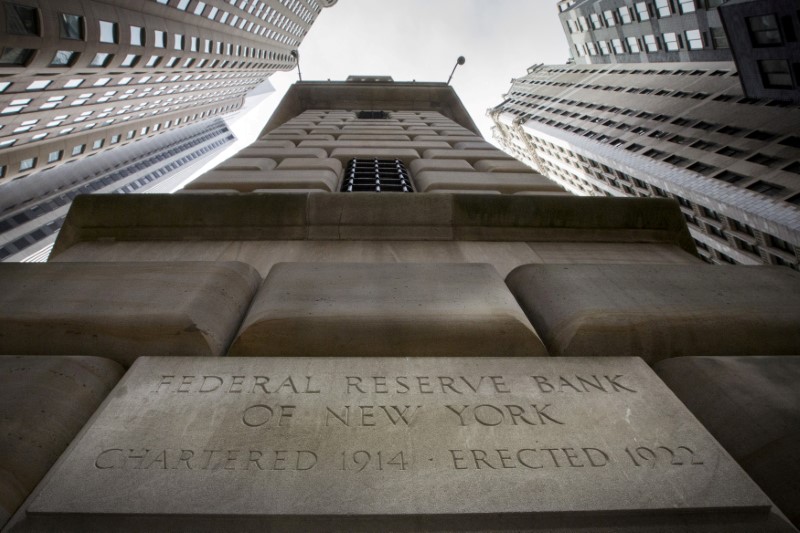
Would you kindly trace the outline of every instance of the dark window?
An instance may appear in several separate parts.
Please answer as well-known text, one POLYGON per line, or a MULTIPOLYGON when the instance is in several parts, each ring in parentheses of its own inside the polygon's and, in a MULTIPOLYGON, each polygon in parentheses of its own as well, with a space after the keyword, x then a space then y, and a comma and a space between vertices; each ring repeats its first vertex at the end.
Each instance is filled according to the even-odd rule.
POLYGON ((360 159, 351 159, 348 164, 341 188, 341 192, 414 192, 409 173, 404 165, 400 160, 360 159))
POLYGON ((389 114, 384 111, 360 111, 356 114, 358 119, 389 119, 389 114))
POLYGON ((757 153, 747 159, 747 161, 767 166, 773 165, 781 161, 780 159, 760 153, 757 153))
POLYGON ((675 155, 671 155, 671 156, 665 159, 664 161, 670 164, 677 166, 683 166, 690 161, 687 160, 687 159, 680 156, 675 155))
POLYGON ((784 60, 779 60, 772 59, 768 60, 761 60, 757 61, 758 66, 764 88, 789 89, 793 88, 792 77, 788 61, 784 60))
POLYGON ((747 17, 746 19, 753 47, 776 46, 782 45, 783 41, 779 28, 777 17, 774 15, 765 15, 761 16, 747 17))
POLYGON ((32 49, 10 48, 3 48, 2 53, 0 53, 0 65, 5 66, 19 66, 26 65, 31 58, 34 52, 32 49))
POLYGON ((771 133, 759 130, 755 130, 744 136, 749 139, 754 139, 764 141, 768 141, 774 138, 776 136, 771 133))
POLYGON ((732 184, 736 183, 745 179, 745 177, 743 176, 727 170, 715 175, 711 177, 715 179, 727 182, 732 184))
POLYGON ((795 161, 783 168, 784 171, 791 172, 796 174, 800 174, 800 162, 796 161, 795 161))
POLYGON ((786 189, 779 185, 768 182, 766 181, 760 180, 747 187, 747 189, 764 194, 768 196, 774 196, 779 195, 786 189))
POLYGON ((696 162, 689 166, 688 169, 695 172, 702 174, 707 175, 718 169, 710 165, 705 164, 701 162, 696 162))
POLYGON ((11 34, 22 35, 40 35, 39 24, 38 10, 34 7, 6 3, 5 6, 7 31, 11 34))
POLYGON ((663 157, 666 153, 655 149, 651 149, 647 151, 642 155, 656 159, 663 157))
POLYGON ((739 128, 731 126, 723 126, 717 130, 717 132, 729 135, 738 135, 742 133, 744 131, 740 128, 739 128))
POLYGON ((800 137, 796 136, 788 136, 777 143, 785 146, 788 146, 800 149, 800 137))
POLYGON ((83 23, 83 16, 62 13, 59 15, 60 29, 60 36, 62 39, 83 40, 84 36, 83 23))

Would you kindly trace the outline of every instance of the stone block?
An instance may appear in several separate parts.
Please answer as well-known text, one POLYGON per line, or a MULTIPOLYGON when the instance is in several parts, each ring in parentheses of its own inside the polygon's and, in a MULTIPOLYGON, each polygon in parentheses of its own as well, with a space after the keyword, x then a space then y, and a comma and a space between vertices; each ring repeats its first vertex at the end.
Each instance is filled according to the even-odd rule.
POLYGON ((424 159, 463 159, 474 165, 477 161, 485 159, 510 160, 511 157, 497 149, 485 150, 460 150, 452 149, 448 150, 438 149, 430 149, 423 152, 424 159))
POLYGON ((335 148, 331 150, 330 157, 335 158, 344 163, 349 160, 355 158, 399 159, 407 164, 411 161, 420 157, 418 150, 407 148, 400 149, 388 148, 365 148, 353 147, 351 148, 335 148))
POLYGON ((532 172, 527 174, 518 173, 439 171, 426 170, 414 174, 414 182, 418 191, 425 192, 431 192, 438 189, 457 190, 480 190, 495 191, 506 194, 512 194, 522 192, 563 192, 562 188, 554 182, 538 174, 532 172))
POLYGON ((513 356, 545 356, 547 351, 492 265, 480 264, 442 264, 280 263, 272 268, 256 297, 229 352, 231 356, 444 356, 483 356, 494 354, 513 356))
POLYGON ((399 351, 390 358, 140 358, 14 519, 15 531, 377 531, 475 531, 479 530, 631 532, 765 532, 782 530, 773 519, 771 502, 639 358, 412 358, 399 351))
POLYGON ((418 173, 424 170, 435 170, 460 171, 465 172, 474 171, 474 170, 471 164, 464 160, 436 159, 417 159, 412 161, 409 166, 409 169, 415 177, 417 173, 418 173))
POLYGON ((306 219, 308 224, 307 239, 360 240, 374 239, 411 240, 451 239, 453 234, 452 221, 452 202, 449 197, 412 194, 393 195, 389 194, 364 192, 356 194, 332 195, 311 195, 308 199, 306 219))
POLYGON ((295 142, 288 140, 281 140, 259 139, 247 146, 249 148, 293 148, 296 146, 295 142))
POLYGON ((2 423, 0 434, 0 528, 40 481, 123 374, 123 368, 112 360, 86 356, 0 356, 0 419, 2 423))
POLYGON ((242 158, 234 157, 227 160, 220 165, 215 167, 214 171, 267 171, 275 169, 277 165, 275 160, 267 158, 244 157, 242 158))
POLYGON ((475 169, 482 172, 500 172, 507 173, 511 172, 530 173, 534 171, 531 168, 521 162, 514 160, 479 160, 474 163, 475 169))
POLYGON ((303 141, 298 145, 302 148, 321 148, 328 151, 338 148, 353 149, 411 149, 419 151, 430 149, 450 149, 449 143, 438 141, 389 141, 377 139, 373 135, 372 140, 366 141, 341 140, 331 141, 319 141, 313 140, 303 141))
POLYGON ((336 159, 324 159, 312 158, 306 159, 292 158, 290 159, 284 159, 277 167, 278 170, 313 170, 326 169, 334 172, 336 176, 340 176, 342 171, 342 163, 336 159))
POLYGON ((684 357, 660 361, 654 365, 654 370, 665 383, 787 516, 796 526, 800 526, 800 410, 800 356, 751 356, 747 357, 684 357))
POLYGON ((291 148, 287 149, 283 148, 253 148, 247 147, 236 154, 236 158, 268 158, 273 159, 279 162, 287 158, 328 158, 327 151, 317 148, 291 148))
POLYGON ((473 140, 471 141, 463 141, 454 143, 453 146, 454 149, 463 150, 474 149, 487 150, 498 149, 493 145, 485 141, 473 140))
POLYGON ((92 263, 0 264, 0 353, 19 355, 49 355, 76 354, 106 357, 127 366, 143 354, 179 356, 193 355, 219 356, 225 353, 261 280, 257 272, 247 264, 234 262, 144 262, 140 263, 92 263))
POLYGON ((694 355, 733 355, 800 354, 800 306, 796 303, 800 290, 800 275, 784 267, 752 266, 668 265, 527 265, 513 270, 505 280, 553 355, 574 356, 639 356, 651 363, 671 357, 694 355))
POLYGON ((339 174, 327 168, 312 170, 277 170, 252 172, 238 171, 212 171, 207 173, 185 186, 186 189, 232 189, 242 192, 248 192, 259 189, 320 189, 331 192, 337 189, 339 174))

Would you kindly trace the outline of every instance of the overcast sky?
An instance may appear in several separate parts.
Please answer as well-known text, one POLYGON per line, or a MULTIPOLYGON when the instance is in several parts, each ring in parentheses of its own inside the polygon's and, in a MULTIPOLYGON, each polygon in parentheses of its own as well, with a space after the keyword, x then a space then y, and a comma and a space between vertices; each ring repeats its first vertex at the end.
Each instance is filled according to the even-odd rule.
MULTIPOLYGON (((523 75, 529 66, 537 63, 556 64, 566 63, 569 52, 557 15, 556 0, 341 0, 334 6, 323 10, 299 48, 303 80, 343 80, 349 75, 391 75, 395 81, 446 81, 458 55, 466 56, 466 64, 456 70, 452 84, 485 137, 490 138, 490 122, 485 116, 486 109, 500 103, 512 77, 523 75)), ((270 80, 277 90, 270 97, 264 112, 270 113, 282 97, 289 84, 297 81, 297 70, 273 75, 270 80)))

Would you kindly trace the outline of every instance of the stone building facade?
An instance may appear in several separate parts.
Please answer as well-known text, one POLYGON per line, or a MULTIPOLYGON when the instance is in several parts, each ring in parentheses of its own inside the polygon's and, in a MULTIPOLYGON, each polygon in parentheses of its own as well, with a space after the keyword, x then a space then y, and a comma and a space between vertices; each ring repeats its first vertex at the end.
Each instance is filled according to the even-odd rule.
POLYGON ((495 138, 506 150, 577 195, 676 198, 701 255, 711 262, 788 265, 797 270, 800 244, 800 143, 796 128, 800 115, 798 106, 784 101, 747 98, 742 92, 734 64, 722 62, 702 63, 697 62, 624 65, 560 65, 532 67, 525 76, 515 79, 505 101, 489 111, 497 127, 495 138))
POLYGON ((408 83, 360 75, 346 82, 300 82, 291 88, 254 144, 174 195, 84 195, 75 199, 47 264, 0 264, 0 409, 5 430, 0 433, 0 503, 7 531, 198 531, 419 530, 622 531, 791 531, 800 513, 795 467, 800 341, 799 274, 783 266, 709 266, 699 258, 679 205, 670 198, 576 197, 483 140, 451 87, 441 83, 408 83))
POLYGON ((292 69, 297 61, 292 55, 323 8, 336 1, 283 0, 228 2, 223 0, 71 1, 8 0, 0 12, 0 72, 3 76, 0 88, 0 184, 191 123, 232 112, 241 106, 245 95, 273 72, 292 69))

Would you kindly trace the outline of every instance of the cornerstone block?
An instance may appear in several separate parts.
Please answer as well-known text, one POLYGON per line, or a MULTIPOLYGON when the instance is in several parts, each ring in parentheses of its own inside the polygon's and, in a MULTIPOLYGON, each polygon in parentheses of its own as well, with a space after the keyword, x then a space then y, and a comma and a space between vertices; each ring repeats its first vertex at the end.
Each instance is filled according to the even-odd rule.
POLYGON ((311 526, 348 529, 387 527, 398 530, 436 528, 430 524, 445 517, 450 529, 472 528, 483 520, 499 526, 506 517, 530 530, 554 520, 563 527, 585 521, 646 531, 655 523, 663 530, 700 531, 711 515, 729 531, 768 530, 771 502, 639 358, 221 358, 139 358, 30 500, 22 528, 72 530, 113 527, 117 530, 201 530, 216 527, 299 529, 311 526), (698 520, 700 529, 685 528, 698 520))

